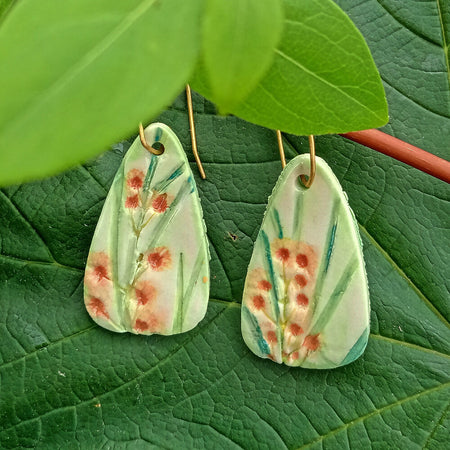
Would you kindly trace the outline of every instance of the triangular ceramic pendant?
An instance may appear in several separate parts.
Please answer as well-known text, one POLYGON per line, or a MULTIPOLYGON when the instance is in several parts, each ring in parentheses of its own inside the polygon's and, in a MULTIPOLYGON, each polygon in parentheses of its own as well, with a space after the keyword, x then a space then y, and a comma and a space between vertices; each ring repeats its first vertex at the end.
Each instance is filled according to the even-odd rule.
POLYGON ((258 356, 291 366, 319 369, 333 368, 350 363, 361 355, 366 346, 369 333, 369 295, 361 244, 356 221, 340 185, 329 166, 321 159, 316 156, 316 176, 310 188, 306 189, 299 180, 299 175, 309 173, 309 155, 301 155, 292 160, 283 171, 271 195, 261 228, 256 241, 245 284, 242 309, 242 333, 247 346, 258 356))
POLYGON ((168 335, 184 332, 193 328, 205 315, 209 293, 209 257, 206 234, 198 195, 192 173, 180 142, 172 130, 163 124, 155 123, 146 128, 145 136, 148 143, 161 142, 165 149, 163 154, 155 156, 143 147, 138 136, 128 151, 116 175, 104 205, 92 242, 87 262, 84 283, 85 305, 92 318, 101 326, 116 332, 130 332, 138 334, 159 334, 168 335))

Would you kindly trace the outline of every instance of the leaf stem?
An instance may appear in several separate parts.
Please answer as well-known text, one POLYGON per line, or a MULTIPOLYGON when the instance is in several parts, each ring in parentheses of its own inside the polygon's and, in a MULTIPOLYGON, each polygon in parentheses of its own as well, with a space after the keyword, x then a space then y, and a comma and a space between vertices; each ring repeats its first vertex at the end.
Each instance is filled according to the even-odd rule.
POLYGON ((341 134, 341 136, 370 148, 398 160, 433 176, 450 184, 450 162, 446 160, 385 133, 377 129, 365 130, 341 134))

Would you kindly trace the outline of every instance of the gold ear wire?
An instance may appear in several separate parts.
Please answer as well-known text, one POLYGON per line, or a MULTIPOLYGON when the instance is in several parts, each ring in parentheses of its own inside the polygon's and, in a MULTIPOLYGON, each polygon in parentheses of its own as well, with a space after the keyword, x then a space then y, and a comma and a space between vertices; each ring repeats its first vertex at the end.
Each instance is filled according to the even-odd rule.
POLYGON ((192 148, 195 159, 202 179, 206 179, 206 175, 203 167, 198 153, 196 137, 194 120, 192 100, 191 91, 189 84, 186 84, 186 91, 188 111, 189 120, 191 136, 192 148))
POLYGON ((310 188, 312 184, 315 177, 316 170, 315 153, 315 143, 313 134, 308 136, 309 141, 310 151, 310 173, 308 178, 308 180, 304 174, 300 175, 301 180, 304 185, 306 188, 310 188))
MULTIPOLYGON (((193 153, 202 179, 206 179, 206 175, 203 167, 198 153, 194 121, 192 99, 190 85, 186 84, 186 92, 188 109, 188 113, 190 128, 192 147, 193 153)), ((155 155, 160 155, 165 152, 164 145, 159 142, 160 146, 158 149, 153 147, 148 144, 146 140, 142 123, 139 123, 139 134, 142 145, 150 152, 155 155)))
MULTIPOLYGON (((300 175, 301 180, 304 186, 307 188, 311 187, 313 181, 315 177, 316 170, 315 157, 315 143, 313 134, 308 136, 309 141, 310 151, 310 173, 307 179, 305 174, 300 175)), ((278 144, 280 156, 282 167, 284 169, 286 165, 286 162, 281 132, 280 130, 276 130, 278 144)))
POLYGON ((282 167, 284 169, 286 165, 285 153, 284 152, 284 147, 283 145, 281 132, 280 130, 276 130, 278 144, 280 156, 282 167))
POLYGON ((155 147, 149 145, 146 140, 142 123, 140 123, 139 126, 139 134, 141 142, 142 145, 150 152, 155 155, 160 155, 165 152, 164 151, 164 146, 161 142, 160 144, 160 148, 159 149, 153 148, 155 147))

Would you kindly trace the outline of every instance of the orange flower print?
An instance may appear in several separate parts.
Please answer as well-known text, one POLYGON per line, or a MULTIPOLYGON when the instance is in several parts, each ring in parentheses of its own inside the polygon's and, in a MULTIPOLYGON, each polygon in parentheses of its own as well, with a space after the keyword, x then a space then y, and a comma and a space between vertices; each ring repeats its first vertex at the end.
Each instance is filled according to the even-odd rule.
POLYGON ((296 276, 295 274, 295 280, 299 287, 305 287, 307 284, 307 280, 305 276, 301 274, 297 274, 296 276))
POLYGON ((269 343, 270 344, 274 344, 278 342, 278 340, 275 332, 273 331, 269 331, 267 334, 267 340, 269 343))
POLYGON ((148 281, 143 281, 137 282, 135 289, 135 295, 138 305, 145 305, 152 301, 156 298, 156 288, 148 281))
POLYGON ((109 319, 109 315, 107 311, 106 310, 104 303, 98 298, 94 297, 92 297, 89 303, 89 308, 94 316, 97 317, 102 317, 106 319, 109 319))
POLYGON ((171 257, 169 249, 166 247, 157 247, 150 252, 147 258, 150 268, 155 271, 162 271, 167 269, 171 267, 171 257))
POLYGON ((263 280, 258 281, 257 286, 258 289, 265 291, 270 291, 272 288, 272 284, 268 281, 263 279, 263 280))
POLYGON ((147 331, 149 327, 148 323, 140 319, 137 319, 135 323, 134 329, 138 332, 142 332, 147 331))
POLYGON ((136 319, 134 327, 134 330, 138 332, 144 332, 155 333, 159 331, 160 331, 161 325, 157 317, 153 315, 152 315, 146 320, 136 319))
POLYGON ((134 194, 136 195, 127 196, 125 202, 125 207, 130 209, 134 209, 138 207, 139 205, 139 198, 138 194, 134 194))
POLYGON ((87 262, 87 265, 92 268, 93 275, 99 283, 103 279, 109 279, 110 269, 110 263, 109 258, 107 254, 103 252, 96 252, 91 254, 87 262))
POLYGON ((87 288, 89 295, 103 299, 108 299, 112 294, 112 290, 111 271, 109 258, 107 254, 102 252, 95 252, 90 255, 87 264, 87 268, 84 279, 85 287, 87 288))
POLYGON ((157 195, 152 201, 151 205, 154 211, 159 214, 165 212, 168 207, 167 195, 168 194, 165 193, 157 195))
POLYGON ((254 309, 259 310, 264 309, 265 307, 265 301, 263 296, 261 295, 257 295, 253 297, 252 302, 254 309))
POLYGON ((295 257, 296 247, 296 242, 291 239, 287 238, 280 239, 276 239, 272 242, 271 247, 273 258, 276 263, 281 264, 285 267, 289 267, 293 265, 293 261, 295 257))
POLYGON ((289 327, 289 329, 290 333, 294 336, 297 336, 303 333, 303 329, 297 324, 296 323, 292 323, 289 327))
POLYGON ((319 334, 314 334, 316 335, 310 335, 306 336, 303 342, 302 346, 311 351, 315 351, 319 348, 320 344, 319 338, 319 334))
POLYGON ((127 174, 126 178, 127 186, 132 189, 135 190, 140 190, 143 185, 144 178, 144 174, 141 170, 137 169, 131 169, 127 174))
POLYGON ((308 259, 307 255, 300 253, 296 256, 296 261, 297 265, 301 268, 304 268, 308 266, 308 259))
POLYGON ((304 294, 303 293, 299 293, 296 298, 296 301, 297 305, 304 307, 308 306, 309 302, 309 301, 308 297, 304 294))
POLYGON ((275 253, 276 258, 284 263, 288 261, 290 254, 290 252, 288 248, 282 247, 283 248, 279 248, 275 253))

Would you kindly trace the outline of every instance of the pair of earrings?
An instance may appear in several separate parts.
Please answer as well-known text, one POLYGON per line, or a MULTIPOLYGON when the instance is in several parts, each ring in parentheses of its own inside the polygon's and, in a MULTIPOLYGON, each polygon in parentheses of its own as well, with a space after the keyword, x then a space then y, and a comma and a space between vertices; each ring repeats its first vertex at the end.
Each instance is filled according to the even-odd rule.
MULTIPOLYGON (((369 331, 369 297, 361 244, 356 221, 336 177, 324 161, 313 154, 314 142, 310 136, 311 155, 298 155, 284 169, 269 200, 247 273, 242 304, 242 335, 248 347, 258 356, 291 366, 325 369, 348 364, 361 355, 367 343, 369 331)), ((209 256, 205 225, 193 176, 181 144, 169 127, 156 122, 143 130, 128 151, 115 177, 96 228, 87 261, 84 286, 86 308, 93 319, 103 327, 116 332, 169 335, 192 330, 205 315, 209 296, 209 256)), ((187 87, 189 115, 194 153, 203 178, 204 172, 197 154, 190 91, 187 87)), ((277 132, 281 152, 281 134, 277 132)))

